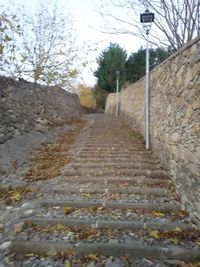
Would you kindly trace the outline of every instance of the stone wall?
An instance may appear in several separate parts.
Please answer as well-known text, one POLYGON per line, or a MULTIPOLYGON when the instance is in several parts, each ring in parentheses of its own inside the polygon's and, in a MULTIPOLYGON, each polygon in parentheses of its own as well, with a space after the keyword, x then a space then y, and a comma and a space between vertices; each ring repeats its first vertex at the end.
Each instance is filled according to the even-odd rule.
MULTIPOLYGON (((169 169, 174 179, 183 201, 186 207, 194 219, 200 220, 200 50, 197 45, 200 40, 200 36, 175 53, 154 69, 150 74, 151 87, 150 122, 151 142, 152 148, 157 154, 163 165, 169 169)), ((127 120, 132 127, 144 135, 144 96, 145 78, 132 85, 131 85, 120 93, 120 115, 127 120)), ((114 113, 115 107, 115 94, 110 94, 107 99, 106 110, 107 114, 114 113)))
POLYGON ((16 135, 21 135, 29 132, 33 129, 41 131, 47 126, 54 125, 61 125, 65 120, 69 120, 73 118, 78 118, 80 115, 80 108, 79 99, 76 94, 72 94, 58 87, 49 87, 27 82, 23 80, 17 82, 13 79, 0 76, 0 143, 3 143, 16 135))

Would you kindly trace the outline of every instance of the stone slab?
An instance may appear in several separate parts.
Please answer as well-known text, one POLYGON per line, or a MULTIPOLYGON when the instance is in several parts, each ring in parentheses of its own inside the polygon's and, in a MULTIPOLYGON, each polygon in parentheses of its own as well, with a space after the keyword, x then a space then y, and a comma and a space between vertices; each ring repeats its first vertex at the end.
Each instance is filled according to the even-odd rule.
POLYGON ((165 204, 159 203, 137 203, 139 202, 131 203, 122 202, 124 203, 118 203, 110 201, 109 202, 105 201, 94 201, 96 202, 88 201, 58 201, 54 200, 56 201, 37 201, 38 205, 49 207, 97 207, 104 206, 110 208, 115 208, 124 209, 122 208, 131 209, 139 209, 158 210, 178 210, 182 209, 180 204, 176 204, 166 203, 165 204))
POLYGON ((53 225, 58 224, 72 226, 78 226, 86 228, 91 227, 99 228, 103 227, 107 227, 121 229, 129 229, 133 230, 142 229, 148 229, 165 230, 170 231, 168 230, 173 230, 177 227, 184 230, 188 229, 192 229, 193 225, 189 223, 174 222, 166 221, 166 222, 154 220, 145 221, 139 220, 135 221, 115 220, 91 220, 69 218, 39 217, 30 217, 28 220, 38 225, 53 225))
POLYGON ((153 259, 151 258, 164 259, 187 259, 192 256, 196 256, 200 254, 200 249, 187 249, 182 247, 174 246, 169 246, 165 247, 159 246, 144 246, 141 242, 137 242, 133 245, 117 244, 113 243, 87 244, 78 244, 74 246, 66 242, 40 241, 32 241, 16 240, 12 242, 11 248, 11 252, 23 255, 31 253, 42 255, 48 254, 48 252, 55 252, 55 254, 59 252, 67 252, 70 250, 75 250, 78 254, 82 255, 86 255, 92 253, 101 255, 118 257, 127 255, 133 258, 146 258, 153 259))

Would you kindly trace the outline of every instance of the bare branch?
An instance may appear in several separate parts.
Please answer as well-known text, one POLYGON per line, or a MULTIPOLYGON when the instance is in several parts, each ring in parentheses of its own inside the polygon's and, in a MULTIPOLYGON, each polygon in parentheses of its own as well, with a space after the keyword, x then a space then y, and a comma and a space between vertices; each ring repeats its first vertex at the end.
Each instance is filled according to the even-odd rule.
POLYGON ((197 33, 196 29, 197 23, 197 9, 198 0, 112 0, 109 5, 102 0, 101 1, 101 5, 99 9, 99 12, 106 22, 106 26, 102 32, 121 34, 131 34, 140 37, 144 39, 144 35, 139 24, 139 14, 144 12, 146 8, 155 13, 156 20, 155 23, 156 28, 150 32, 152 32, 153 43, 158 43, 158 41, 166 46, 171 46, 175 50, 179 48, 194 37, 197 33))

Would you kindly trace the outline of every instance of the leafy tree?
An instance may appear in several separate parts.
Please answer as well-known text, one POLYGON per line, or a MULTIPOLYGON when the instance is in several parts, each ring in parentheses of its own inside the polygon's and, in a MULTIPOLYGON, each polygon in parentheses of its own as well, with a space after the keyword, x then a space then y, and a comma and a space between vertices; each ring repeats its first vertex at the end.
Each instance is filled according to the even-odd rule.
POLYGON ((124 0, 112 0, 108 5, 108 1, 101 0, 99 11, 105 21, 105 28, 104 32, 116 34, 129 34, 140 37, 144 39, 146 38, 143 28, 139 20, 140 14, 144 12, 147 9, 155 13, 155 21, 152 28, 150 41, 155 45, 169 47, 171 51, 175 51, 191 40, 197 35, 198 25, 198 18, 199 0, 124 0))
MULTIPOLYGON (((135 82, 144 76, 146 71, 146 49, 144 49, 141 47, 136 53, 132 53, 129 57, 126 63, 126 80, 130 82, 135 82)), ((162 48, 159 48, 155 49, 150 49, 149 52, 149 67, 151 71, 155 66, 159 64, 165 59, 169 56, 169 53, 163 49, 162 48)))
POLYGON ((7 45, 12 41, 12 47, 10 47, 10 51, 12 51, 12 58, 11 53, 7 50, 3 49, 4 55, 4 61, 1 61, 0 75, 2 75, 20 78, 48 85, 58 85, 63 87, 69 89, 85 65, 82 63, 86 62, 82 54, 90 49, 85 46, 82 50, 76 46, 75 33, 70 15, 65 16, 59 12, 56 5, 53 6, 46 2, 46 4, 40 4, 40 5, 33 16, 22 8, 19 10, 10 12, 5 9, 4 13, 9 18, 9 22, 6 21, 7 25, 3 24, 4 26, 1 37, 1 41, 3 36, 8 36, 7 45), (20 28, 20 35, 17 36, 13 34, 15 30, 15 21, 17 21, 17 29, 20 28))
MULTIPOLYGON (((16 48, 17 50, 15 39, 20 37, 22 33, 21 26, 20 28, 19 22, 16 15, 12 14, 7 14, 3 9, 0 15, 0 71, 3 71, 12 72, 12 68, 9 64, 10 61, 16 61, 16 48)), ((1 6, 0 6, 1 9, 3 7, 1 6)))
POLYGON ((26 71, 35 82, 43 82, 50 85, 57 83, 62 86, 76 76, 78 72, 74 68, 74 63, 76 56, 76 50, 74 42, 72 23, 69 16, 65 17, 57 12, 56 8, 54 8, 53 12, 41 4, 40 10, 35 17, 23 16, 28 26, 26 31, 28 34, 23 34, 23 53, 21 53, 21 60, 26 71))
POLYGON ((99 65, 98 69, 94 72, 95 77, 97 77, 97 85, 104 90, 110 92, 114 92, 116 89, 116 71, 120 71, 119 86, 120 89, 125 80, 125 73, 126 71, 125 67, 127 55, 126 51, 121 48, 118 44, 113 44, 111 43, 108 48, 105 49, 101 54, 98 60, 99 65))
POLYGON ((88 108, 96 108, 96 102, 94 96, 94 94, 91 88, 85 85, 81 85, 80 84, 79 89, 80 105, 88 108))

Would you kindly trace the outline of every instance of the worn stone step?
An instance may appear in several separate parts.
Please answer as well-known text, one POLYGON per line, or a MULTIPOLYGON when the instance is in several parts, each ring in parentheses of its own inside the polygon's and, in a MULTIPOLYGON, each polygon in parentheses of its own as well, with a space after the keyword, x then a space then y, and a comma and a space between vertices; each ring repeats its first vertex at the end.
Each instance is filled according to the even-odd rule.
POLYGON ((146 154, 140 151, 136 152, 123 152, 125 153, 119 152, 121 153, 115 152, 108 152, 110 153, 103 151, 105 152, 93 152, 81 150, 82 151, 78 152, 77 156, 81 158, 92 158, 90 157, 102 159, 109 158, 113 159, 116 158, 118 159, 123 158, 129 160, 131 160, 131 158, 135 158, 147 159, 151 159, 154 157, 150 154, 146 154))
POLYGON ((159 160, 155 159, 153 159, 147 158, 147 159, 139 157, 131 157, 133 158, 128 157, 124 158, 126 157, 121 158, 119 157, 115 157, 111 158, 111 157, 104 159, 106 158, 92 157, 83 157, 85 158, 80 157, 78 158, 76 158, 72 161, 75 163, 85 164, 90 163, 102 163, 100 164, 109 163, 117 164, 119 163, 123 164, 124 163, 135 163, 139 162, 142 164, 146 164, 144 163, 151 164, 160 164, 159 160))
POLYGON ((111 142, 104 140, 104 142, 95 142, 85 143, 85 147, 88 148, 93 148, 95 149, 100 148, 104 149, 105 148, 127 148, 127 149, 131 147, 134 148, 141 148, 143 151, 144 145, 140 143, 138 143, 130 144, 127 142, 121 142, 117 141, 117 144, 114 144, 113 141, 111 142))
POLYGON ((89 146, 98 145, 106 146, 109 145, 114 146, 123 145, 127 146, 128 144, 130 145, 132 144, 134 146, 140 145, 138 146, 143 146, 143 144, 140 140, 136 140, 135 138, 134 143, 131 143, 130 140, 126 139, 119 137, 121 138, 113 138, 115 139, 107 138, 100 138, 97 140, 92 139, 91 141, 91 138, 87 140, 88 141, 84 144, 89 146))
POLYGON ((148 188, 149 189, 137 187, 131 188, 125 188, 127 189, 116 187, 98 187, 92 186, 92 188, 85 187, 81 185, 80 185, 77 187, 68 187, 70 186, 65 187, 64 183, 62 186, 58 186, 52 189, 50 189, 51 191, 62 194, 73 193, 103 193, 107 194, 112 193, 131 194, 151 195, 163 196, 167 196, 170 195, 171 191, 169 190, 162 189, 148 188))
POLYGON ((91 136, 90 137, 85 144, 88 145, 92 146, 93 145, 98 145, 102 146, 111 145, 115 146, 120 145, 127 145, 132 146, 137 145, 142 146, 140 145, 144 146, 142 142, 137 140, 131 140, 127 138, 121 137, 123 136, 113 137, 115 138, 109 137, 98 137, 98 139, 91 136))
POLYGON ((112 229, 116 228, 119 229, 128 229, 132 230, 145 229, 152 229, 164 231, 171 231, 175 229, 177 227, 182 230, 184 230, 193 229, 194 225, 192 223, 174 222, 170 222, 169 220, 163 221, 153 220, 136 220, 132 221, 122 220, 101 220, 103 219, 97 220, 89 219, 71 218, 67 218, 61 217, 57 218, 49 217, 30 217, 29 219, 28 217, 28 222, 38 225, 57 225, 55 224, 70 226, 77 226, 87 228, 97 228, 108 227, 112 229))
POLYGON ((73 245, 63 241, 58 242, 52 241, 31 241, 17 240, 13 241, 10 248, 11 252, 16 253, 19 255, 24 255, 32 253, 39 255, 48 255, 48 252, 53 251, 55 254, 59 252, 64 253, 75 250, 78 254, 82 255, 86 255, 92 253, 101 255, 118 257, 127 255, 131 258, 168 259, 188 259, 192 257, 190 256, 196 257, 200 255, 200 250, 193 248, 194 249, 189 248, 189 249, 179 246, 148 246, 143 244, 139 241, 133 245, 117 244, 113 243, 87 244, 73 245))
POLYGON ((130 153, 136 153, 148 155, 153 155, 153 152, 149 150, 145 150, 144 148, 136 147, 138 146, 132 147, 130 147, 130 144, 129 146, 121 148, 118 147, 114 148, 116 147, 111 148, 113 147, 83 147, 82 151, 87 152, 96 153, 94 152, 99 152, 103 153, 106 152, 111 152, 115 153, 124 154, 129 152, 130 153))
MULTIPOLYGON (((49 190, 48 197, 45 198, 45 200, 50 199, 48 200, 55 199, 55 198, 60 201, 86 201, 84 200, 91 201, 114 201, 117 203, 121 203, 125 202, 132 203, 138 202, 139 203, 169 203, 180 202, 180 197, 174 193, 170 192, 167 194, 157 194, 157 192, 152 192, 156 194, 152 194, 139 193, 99 193, 97 192, 93 193, 75 192, 71 192, 67 190, 62 189, 60 190, 49 190)), ((44 199, 43 195, 38 197, 40 198, 38 199, 44 199)), ((82 191, 82 188, 79 190, 82 191)), ((42 191, 46 193, 48 192, 42 191)), ((76 190, 71 190, 74 191, 76 190)))
POLYGON ((151 153, 147 153, 139 148, 132 149, 128 148, 126 149, 124 148, 120 149, 116 149, 106 148, 108 149, 100 148, 95 149, 91 148, 92 149, 86 148, 84 147, 81 152, 81 153, 97 155, 102 154, 100 155, 105 155, 110 154, 114 155, 119 154, 117 155, 122 156, 128 154, 136 155, 138 154, 142 154, 142 152, 147 155, 151 155, 151 153))
MULTIPOLYGON (((158 222, 173 222, 190 223, 189 215, 184 210, 178 209, 173 210, 165 209, 167 210, 155 209, 150 209, 146 208, 147 206, 140 208, 121 208, 119 205, 114 208, 112 207, 106 207, 102 205, 98 206, 99 201, 90 201, 90 203, 96 203, 96 206, 78 207, 80 206, 57 206, 53 204, 52 206, 38 205, 37 211, 38 212, 34 214, 36 218, 39 217, 46 217, 46 219, 53 217, 58 219, 63 217, 68 218, 79 219, 84 220, 88 220, 88 219, 97 221, 98 220, 114 221, 117 220, 132 222, 140 220, 143 221, 152 221, 156 220, 158 222)), ((19 217, 22 219, 28 219, 31 217, 23 214, 19 217)), ((66 201, 59 201, 63 203, 75 202, 70 200, 66 201)), ((79 203, 86 201, 79 200, 79 203)), ((47 198, 44 203, 48 202, 47 198)))
POLYGON ((86 151, 111 151, 109 150, 114 151, 133 151, 144 150, 144 146, 140 145, 135 145, 134 143, 134 146, 130 146, 129 144, 129 147, 126 143, 126 145, 119 145, 121 144, 115 145, 113 146, 112 144, 108 145, 88 145, 86 143, 83 149, 84 151, 88 150, 86 151))
POLYGON ((127 149, 122 149, 117 151, 113 149, 85 149, 84 146, 80 152, 80 153, 85 152, 83 153, 88 154, 90 153, 95 154, 95 153, 99 155, 100 154, 105 155, 103 154, 108 154, 108 152, 112 153, 116 156, 119 155, 120 157, 124 155, 125 157, 127 154, 132 155, 130 154, 134 155, 141 156, 156 157, 155 156, 151 151, 147 151, 142 149, 136 149, 136 148, 131 150, 127 149))
POLYGON ((73 168, 77 168, 81 169, 86 168, 95 168, 93 169, 107 168, 112 169, 110 168, 119 169, 142 169, 156 170, 161 169, 161 166, 159 164, 151 163, 143 163, 139 162, 131 163, 133 162, 121 163, 115 163, 111 162, 103 163, 92 163, 94 162, 88 163, 79 163, 73 162, 68 165, 69 166, 73 168))
MULTIPOLYGON (((177 238, 177 243, 191 248, 196 245, 198 241, 198 237, 191 237, 191 233, 197 236, 199 232, 191 226, 186 228, 186 224, 182 224, 183 228, 183 229, 176 225, 182 225, 177 223, 173 223, 174 228, 170 227, 168 229, 164 229, 164 225, 161 226, 162 229, 159 229, 160 225, 155 223, 153 225, 149 223, 150 230, 147 226, 149 222, 140 222, 132 228, 127 228, 128 225, 124 225, 122 222, 117 225, 116 222, 112 222, 117 226, 110 228, 104 221, 103 226, 99 227, 99 221, 94 222, 91 226, 90 221, 88 226, 82 226, 75 224, 70 225, 66 224, 56 223, 54 219, 54 224, 45 223, 44 218, 42 224, 38 224, 33 221, 29 221, 21 222, 20 225, 22 225, 22 229, 16 233, 16 240, 20 239, 26 241, 31 239, 37 241, 64 241, 64 239, 67 243, 78 244, 83 244, 87 245, 88 243, 97 244, 105 243, 109 244, 113 244, 133 245, 139 241, 144 245, 154 245, 161 246, 164 244, 168 246, 173 244, 173 240, 172 237, 177 238), (160 238, 151 234, 155 232, 159 235, 167 235, 160 238), (185 236, 181 235, 177 235, 177 233, 182 233, 184 230, 185 236), (151 228, 152 225, 158 228, 158 229, 151 228), (170 231, 170 237, 168 234, 170 231)), ((58 222, 62 222, 62 220, 58 220, 58 222)))
POLYGON ((143 187, 146 185, 173 185, 172 181, 168 177, 164 177, 160 179, 158 178, 151 178, 143 176, 139 176, 131 177, 127 176, 111 177, 110 176, 96 179, 95 177, 91 178, 88 178, 84 176, 76 178, 68 176, 67 177, 63 176, 59 177, 59 182, 56 181, 56 184, 61 184, 64 186, 70 184, 80 185, 80 184, 91 187, 92 186, 96 188, 100 186, 98 185, 103 185, 107 187, 109 184, 114 185, 120 187, 118 186, 125 188, 132 185, 142 185, 143 187))
POLYGON ((112 201, 104 201, 106 200, 100 201, 59 201, 55 200, 53 201, 49 200, 47 201, 43 200, 41 201, 36 201, 37 205, 48 207, 97 207, 101 207, 101 206, 110 208, 129 209, 138 209, 159 210, 181 210, 181 204, 177 203, 141 203, 137 202, 133 203, 127 203, 125 202, 119 203, 112 201))
POLYGON ((90 176, 97 177, 104 177, 111 176, 115 177, 120 176, 127 176, 131 177, 138 176, 143 176, 157 178, 161 178, 168 177, 166 172, 162 170, 154 170, 150 171, 149 169, 136 169, 132 170, 122 169, 118 170, 110 169, 102 169, 98 170, 94 169, 89 169, 73 170, 69 170, 69 168, 67 166, 65 170, 65 167, 62 172, 63 175, 67 176, 92 177, 90 176))

